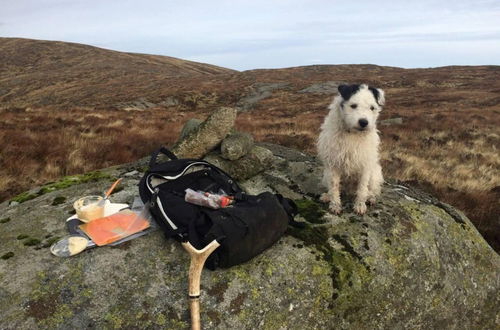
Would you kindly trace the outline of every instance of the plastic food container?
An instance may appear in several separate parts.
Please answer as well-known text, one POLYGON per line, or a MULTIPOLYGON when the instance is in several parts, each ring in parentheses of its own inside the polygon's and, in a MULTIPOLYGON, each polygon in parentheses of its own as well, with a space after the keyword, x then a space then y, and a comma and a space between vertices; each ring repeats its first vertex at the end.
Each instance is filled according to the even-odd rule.
POLYGON ((81 198, 74 202, 74 207, 78 216, 79 220, 83 222, 89 222, 96 219, 104 217, 104 209, 105 203, 102 203, 103 197, 101 196, 86 196, 81 198))

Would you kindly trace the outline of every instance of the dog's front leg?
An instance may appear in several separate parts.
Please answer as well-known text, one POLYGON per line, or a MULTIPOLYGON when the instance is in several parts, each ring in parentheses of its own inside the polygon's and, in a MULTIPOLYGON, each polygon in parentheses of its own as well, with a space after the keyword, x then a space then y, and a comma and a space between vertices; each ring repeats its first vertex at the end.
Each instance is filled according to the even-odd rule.
POLYGON ((381 191, 381 187, 384 181, 382 172, 381 167, 378 163, 373 169, 370 176, 368 188, 368 205, 374 205, 376 201, 376 198, 380 195, 381 191))
POLYGON ((368 169, 364 169, 361 174, 360 180, 359 180, 357 189, 355 202, 354 207, 354 211, 358 214, 363 215, 366 211, 367 209, 366 202, 368 195, 368 186, 370 178, 370 172, 368 169))
POLYGON ((331 171, 329 188, 328 194, 330 198, 330 202, 329 207, 330 211, 335 214, 340 214, 342 210, 342 207, 340 197, 340 174, 337 170, 333 170, 331 171))

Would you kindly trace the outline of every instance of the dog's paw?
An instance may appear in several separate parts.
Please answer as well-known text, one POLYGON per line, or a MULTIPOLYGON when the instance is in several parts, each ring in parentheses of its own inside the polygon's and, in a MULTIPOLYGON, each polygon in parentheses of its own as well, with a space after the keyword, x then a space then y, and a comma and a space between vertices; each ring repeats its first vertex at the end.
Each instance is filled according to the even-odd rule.
POLYGON ((330 195, 327 193, 323 193, 320 197, 320 201, 324 203, 329 203, 330 201, 330 195))
POLYGON ((364 202, 356 202, 354 205, 354 212, 360 215, 362 215, 366 213, 367 209, 366 203, 364 202))
POLYGON ((338 203, 331 202, 329 205, 329 208, 330 212, 336 215, 340 214, 342 212, 342 208, 340 204, 338 203))
POLYGON ((372 206, 376 204, 376 198, 374 197, 370 197, 369 199, 368 197, 367 204, 370 206, 372 206))

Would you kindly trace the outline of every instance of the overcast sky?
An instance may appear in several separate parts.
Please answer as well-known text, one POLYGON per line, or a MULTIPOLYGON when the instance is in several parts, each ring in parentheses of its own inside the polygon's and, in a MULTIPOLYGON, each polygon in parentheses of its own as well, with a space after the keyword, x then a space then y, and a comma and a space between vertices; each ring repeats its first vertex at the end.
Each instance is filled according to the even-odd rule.
POLYGON ((500 0, 470 1, 463 0, 379 1, 305 1, 297 0, 283 1, 263 0, 243 1, 190 1, 146 0, 140 1, 112 0, 0 0, 0 37, 19 37, 76 42, 115 50, 165 55, 214 64, 239 70, 262 68, 274 68, 316 64, 373 64, 404 67, 431 67, 449 65, 476 65, 487 64, 500 65, 500 0))

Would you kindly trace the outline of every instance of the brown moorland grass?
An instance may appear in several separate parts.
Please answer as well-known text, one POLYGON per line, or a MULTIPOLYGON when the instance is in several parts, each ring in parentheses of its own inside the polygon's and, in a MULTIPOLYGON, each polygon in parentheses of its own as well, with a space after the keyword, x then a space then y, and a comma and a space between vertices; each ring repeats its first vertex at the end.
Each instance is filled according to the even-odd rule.
POLYGON ((86 110, 76 109, 65 111, 50 111, 39 109, 28 112, 18 109, 14 111, 5 111, 1 113, 0 132, 0 142, 2 146, 0 162, 0 200, 6 199, 31 187, 55 180, 63 176, 82 173, 117 164, 133 161, 151 152, 165 141, 175 141, 180 129, 179 121, 185 114, 170 115, 164 111, 154 111, 145 116, 131 116, 124 118, 123 111, 112 110, 91 114, 86 110))

